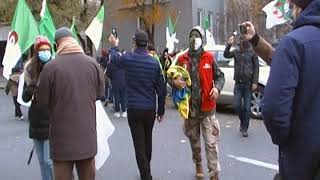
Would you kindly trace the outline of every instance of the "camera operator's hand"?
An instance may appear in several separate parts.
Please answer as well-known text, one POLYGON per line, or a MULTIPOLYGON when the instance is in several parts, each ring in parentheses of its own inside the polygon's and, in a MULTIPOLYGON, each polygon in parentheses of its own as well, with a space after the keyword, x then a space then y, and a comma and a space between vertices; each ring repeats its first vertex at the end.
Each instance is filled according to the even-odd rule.
POLYGON ((109 40, 110 43, 112 47, 118 47, 119 41, 120 40, 113 35, 110 35, 109 40))
POLYGON ((243 35, 244 39, 244 40, 248 41, 252 39, 255 35, 256 33, 254 25, 250 22, 248 21, 249 22, 244 22, 243 25, 245 25, 247 28, 247 34, 245 34, 243 35))
POLYGON ((231 45, 234 43, 235 37, 233 36, 231 36, 228 41, 228 44, 231 45))

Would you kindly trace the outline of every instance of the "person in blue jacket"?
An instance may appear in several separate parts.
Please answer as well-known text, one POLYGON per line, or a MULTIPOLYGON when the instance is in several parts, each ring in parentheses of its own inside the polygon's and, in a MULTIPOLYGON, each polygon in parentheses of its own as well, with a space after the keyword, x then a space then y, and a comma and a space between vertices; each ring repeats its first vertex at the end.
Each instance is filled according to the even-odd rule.
POLYGON ((155 61, 153 57, 149 55, 147 51, 148 37, 147 33, 141 30, 137 30, 134 34, 133 38, 134 50, 121 55, 118 47, 119 39, 111 35, 109 39, 112 47, 110 51, 110 59, 112 64, 125 71, 125 82, 128 99, 127 114, 135 151, 136 159, 140 173, 141 180, 152 180, 150 164, 152 153, 152 133, 155 120, 162 122, 165 111, 166 88, 163 74, 159 62, 155 61))
MULTIPOLYGON (((262 102, 262 107, 265 124, 274 144, 279 145, 279 164, 280 178, 284 180, 319 180, 320 164, 320 79, 318 75, 320 67, 320 0, 291 0, 292 14, 294 18, 293 25, 294 30, 283 38, 278 46, 271 59, 266 60, 271 63, 271 70, 269 79, 264 92, 264 98, 262 102)), ((256 34, 251 40, 252 44, 270 55, 263 56, 268 58, 273 51, 271 47, 266 49, 261 47, 268 47, 261 44, 264 40, 256 34)), ((253 27, 248 27, 248 33, 252 34, 253 27)))

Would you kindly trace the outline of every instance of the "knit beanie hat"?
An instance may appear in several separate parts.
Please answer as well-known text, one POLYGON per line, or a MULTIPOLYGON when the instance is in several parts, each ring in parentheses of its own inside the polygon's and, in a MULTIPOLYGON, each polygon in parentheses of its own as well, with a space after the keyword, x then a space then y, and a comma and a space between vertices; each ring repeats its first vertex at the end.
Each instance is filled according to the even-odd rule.
POLYGON ((51 48, 50 42, 47 37, 43 36, 39 35, 41 36, 37 36, 35 41, 34 46, 35 51, 39 51, 38 50, 41 45, 47 45, 51 48))
POLYGON ((68 37, 73 37, 73 35, 70 29, 66 27, 62 27, 58 29, 55 34, 55 42, 59 41, 61 38, 68 37))
POLYGON ((134 40, 138 46, 146 47, 148 42, 148 37, 147 33, 141 30, 138 30, 134 33, 133 38, 134 40))

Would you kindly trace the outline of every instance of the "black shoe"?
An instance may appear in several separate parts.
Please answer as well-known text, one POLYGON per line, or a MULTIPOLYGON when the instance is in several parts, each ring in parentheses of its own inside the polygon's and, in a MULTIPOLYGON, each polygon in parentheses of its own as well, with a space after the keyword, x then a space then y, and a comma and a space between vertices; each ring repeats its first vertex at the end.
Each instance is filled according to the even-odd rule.
POLYGON ((247 130, 242 130, 241 133, 243 137, 248 137, 248 133, 247 130))
POLYGON ((274 180, 281 180, 281 178, 280 173, 278 173, 274 176, 274 180))

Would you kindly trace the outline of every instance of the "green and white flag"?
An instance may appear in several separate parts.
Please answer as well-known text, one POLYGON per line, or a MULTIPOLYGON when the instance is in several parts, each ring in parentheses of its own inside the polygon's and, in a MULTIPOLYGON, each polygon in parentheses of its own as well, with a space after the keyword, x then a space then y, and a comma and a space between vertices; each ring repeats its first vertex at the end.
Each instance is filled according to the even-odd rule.
POLYGON ((49 11, 46 0, 43 0, 42 7, 42 9, 40 13, 41 19, 39 26, 39 33, 44 36, 46 36, 49 40, 53 48, 55 34, 56 30, 56 29, 49 11))
POLYGON ((104 17, 104 6, 101 6, 101 7, 96 16, 90 24, 88 28, 87 28, 85 32, 86 34, 90 39, 94 45, 96 49, 97 50, 98 50, 102 36, 103 27, 104 17))
POLYGON ((75 22, 76 20, 74 16, 72 22, 70 29, 72 33, 74 38, 79 44, 80 45, 81 44, 78 38, 78 34, 79 34, 77 29, 76 26, 75 22))
POLYGON ((176 30, 175 26, 172 22, 170 15, 168 18, 168 21, 166 29, 166 47, 167 47, 169 51, 167 52, 172 53, 174 50, 175 43, 178 43, 179 41, 180 40, 176 39, 176 30))
POLYGON ((17 63, 21 57, 23 53, 27 51, 29 48, 35 41, 36 36, 39 35, 38 25, 27 4, 24 0, 18 0, 13 20, 11 26, 11 31, 8 36, 6 48, 4 57, 2 63, 4 67, 3 72, 3 76, 8 80, 11 73, 12 69, 17 63))
POLYGON ((215 46, 216 45, 213 35, 210 29, 210 25, 209 18, 207 17, 204 22, 204 28, 206 36, 206 42, 205 49, 212 49, 214 45, 215 46))
POLYGON ((273 27, 277 25, 282 24, 288 21, 289 19, 287 15, 287 14, 289 10, 289 4, 288 0, 273 0, 263 8, 263 11, 267 14, 266 27, 267 29, 271 29, 273 27))

